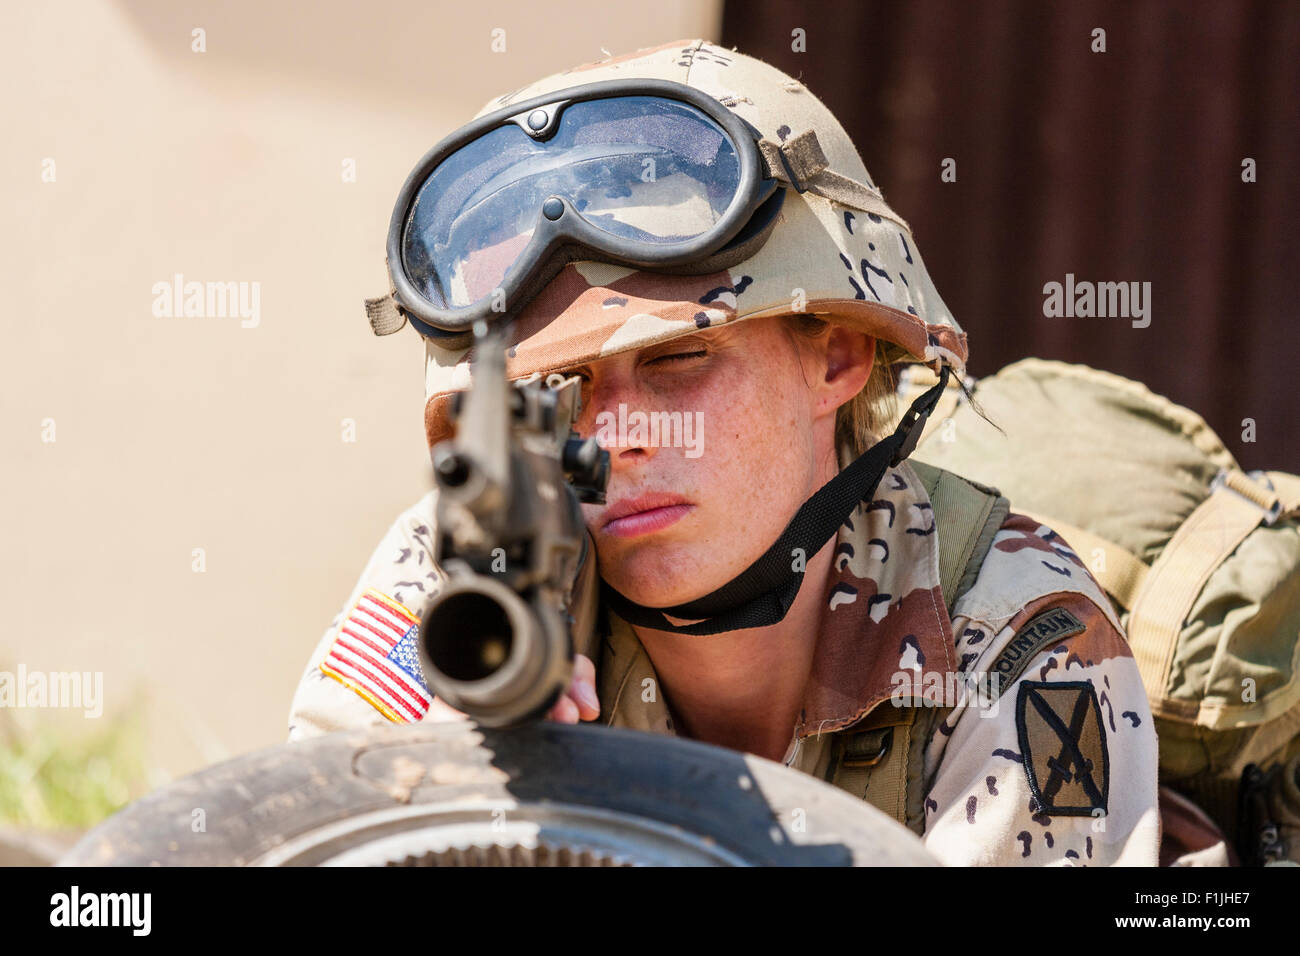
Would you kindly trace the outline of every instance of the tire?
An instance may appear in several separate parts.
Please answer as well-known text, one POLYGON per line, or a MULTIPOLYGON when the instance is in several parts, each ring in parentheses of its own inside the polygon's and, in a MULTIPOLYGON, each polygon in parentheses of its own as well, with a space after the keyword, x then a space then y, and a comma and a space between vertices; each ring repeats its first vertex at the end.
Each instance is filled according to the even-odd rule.
POLYGON ((540 722, 509 730, 485 730, 466 720, 344 732, 258 751, 197 772, 139 800, 85 835, 59 865, 934 865, 916 835, 874 808, 804 773, 750 755, 682 739, 612 728, 540 722))

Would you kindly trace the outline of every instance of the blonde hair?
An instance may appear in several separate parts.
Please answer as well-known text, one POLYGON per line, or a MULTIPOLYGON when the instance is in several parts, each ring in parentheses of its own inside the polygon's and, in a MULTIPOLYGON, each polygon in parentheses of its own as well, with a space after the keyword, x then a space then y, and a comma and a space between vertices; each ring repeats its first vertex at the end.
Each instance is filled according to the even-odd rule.
MULTIPOLYGON (((837 446, 847 445, 854 457, 860 456, 880 439, 884 431, 891 430, 897 418, 896 384, 892 369, 886 361, 884 343, 876 338, 874 362, 871 373, 863 387, 853 398, 841 405, 836 414, 835 438, 837 446)), ((801 313, 782 316, 784 326, 789 333, 807 339, 817 339, 828 332, 831 322, 810 314, 801 313)))

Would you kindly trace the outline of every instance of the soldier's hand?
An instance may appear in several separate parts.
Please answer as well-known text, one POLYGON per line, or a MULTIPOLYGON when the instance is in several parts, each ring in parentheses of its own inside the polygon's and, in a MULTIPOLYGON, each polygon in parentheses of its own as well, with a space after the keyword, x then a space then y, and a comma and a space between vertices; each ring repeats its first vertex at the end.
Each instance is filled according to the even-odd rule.
POLYGON ((581 720, 588 721, 596 719, 600 713, 600 706, 595 689, 595 668, 593 662, 584 655, 576 654, 574 664, 574 674, 569 687, 548 713, 547 718, 556 722, 576 724, 581 720))
POLYGON ((444 722, 469 719, 467 714, 452 707, 439 698, 435 696, 423 720, 434 722, 444 722))
MULTIPOLYGON (((575 656, 573 678, 567 690, 547 714, 547 719, 563 723, 577 723, 581 720, 591 721, 600 715, 600 707, 595 688, 595 668, 593 662, 584 655, 579 654, 575 656)), ((434 697, 428 711, 423 719, 427 721, 442 722, 468 719, 468 715, 452 707, 439 698, 434 697)))

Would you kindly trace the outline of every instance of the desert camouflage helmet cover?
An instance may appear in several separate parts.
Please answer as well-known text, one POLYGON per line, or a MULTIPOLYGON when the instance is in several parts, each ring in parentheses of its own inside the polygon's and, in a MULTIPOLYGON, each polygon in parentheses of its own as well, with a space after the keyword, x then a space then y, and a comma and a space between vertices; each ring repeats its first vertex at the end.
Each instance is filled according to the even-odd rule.
MULTIPOLYGON (((602 80, 645 78, 672 80, 707 93, 754 126, 763 136, 762 148, 774 169, 789 164, 808 191, 789 189, 771 237, 754 256, 723 272, 698 276, 666 275, 595 262, 570 262, 521 312, 513 334, 506 372, 513 379, 574 366, 619 352, 641 348, 709 327, 754 317, 806 312, 862 331, 885 342, 887 359, 950 365, 960 374, 967 356, 966 338, 933 286, 906 222, 885 204, 850 139, 831 112, 802 84, 763 61, 699 40, 682 40, 569 69, 488 102, 478 116, 541 94, 602 80), (779 146, 785 153, 785 163, 773 153, 779 146)), ((468 349, 449 350, 426 338, 426 432, 430 446, 451 435, 448 414, 450 395, 471 385, 468 349)))

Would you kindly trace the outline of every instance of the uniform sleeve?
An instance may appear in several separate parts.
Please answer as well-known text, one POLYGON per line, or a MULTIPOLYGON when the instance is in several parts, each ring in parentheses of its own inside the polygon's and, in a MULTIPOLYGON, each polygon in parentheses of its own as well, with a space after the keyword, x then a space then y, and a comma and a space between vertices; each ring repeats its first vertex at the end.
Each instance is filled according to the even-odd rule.
POLYGON ((290 742, 337 731, 420 719, 422 678, 417 664, 398 646, 392 653, 394 659, 381 668, 366 668, 381 683, 371 690, 361 680, 351 683, 321 666, 363 598, 376 609, 377 618, 368 620, 380 633, 362 632, 371 643, 392 642, 410 618, 418 620, 446 577, 433 563, 432 527, 435 510, 433 491, 397 517, 373 552, 351 594, 311 654, 292 701, 289 718, 290 742))
POLYGON ((1122 634, 1091 600, 1078 593, 1068 592, 1039 598, 1015 615, 996 635, 980 635, 979 621, 953 622, 972 640, 986 639, 990 648, 970 663, 973 690, 969 704, 953 711, 935 734, 947 737, 925 804, 926 826, 923 838, 929 850, 948 865, 1098 866, 1115 865, 1156 866, 1158 861, 1157 744, 1153 721, 1135 661, 1122 634), (1031 648, 1028 667, 991 702, 977 688, 990 686, 993 677, 979 673, 979 667, 992 667, 1004 648, 1031 647, 1035 628, 1063 626, 1070 636, 1031 648))

